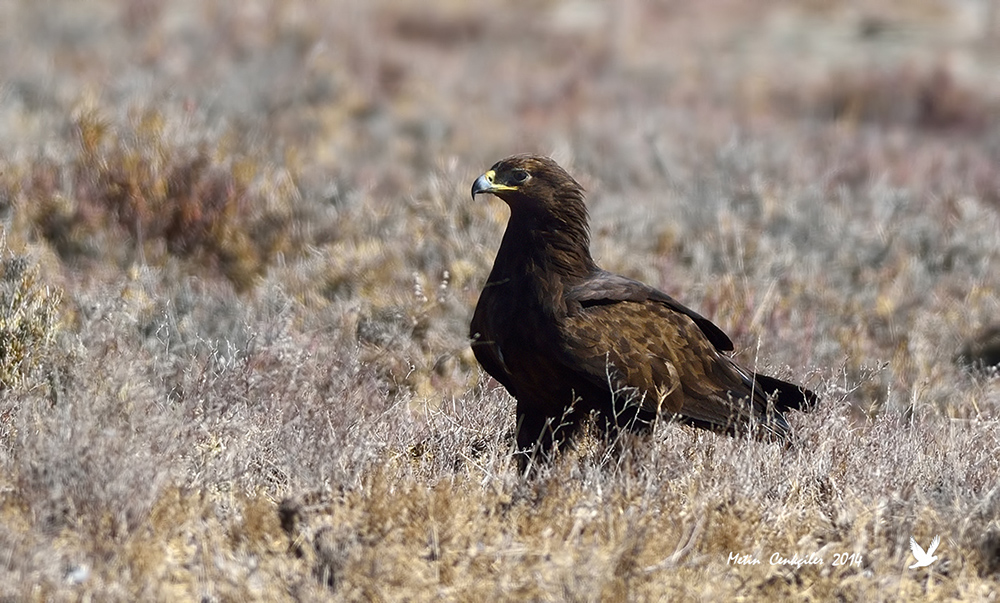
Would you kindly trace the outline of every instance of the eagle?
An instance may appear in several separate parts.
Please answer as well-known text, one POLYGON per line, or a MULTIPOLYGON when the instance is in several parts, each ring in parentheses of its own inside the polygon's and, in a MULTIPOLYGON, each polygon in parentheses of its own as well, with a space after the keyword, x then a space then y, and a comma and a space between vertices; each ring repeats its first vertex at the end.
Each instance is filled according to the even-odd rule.
POLYGON ((499 161, 472 183, 472 198, 485 193, 501 198, 510 208, 509 220, 491 272, 479 298, 470 326, 471 346, 478 363, 516 399, 516 441, 522 467, 537 455, 546 456, 570 439, 587 417, 594 415, 605 432, 648 428, 658 417, 675 418, 694 426, 733 435, 747 433, 759 438, 788 440, 791 431, 783 413, 792 409, 809 410, 818 398, 811 390, 743 368, 726 354, 735 348, 729 337, 709 320, 656 288, 599 268, 590 254, 589 219, 582 186, 552 159, 523 153, 499 161))

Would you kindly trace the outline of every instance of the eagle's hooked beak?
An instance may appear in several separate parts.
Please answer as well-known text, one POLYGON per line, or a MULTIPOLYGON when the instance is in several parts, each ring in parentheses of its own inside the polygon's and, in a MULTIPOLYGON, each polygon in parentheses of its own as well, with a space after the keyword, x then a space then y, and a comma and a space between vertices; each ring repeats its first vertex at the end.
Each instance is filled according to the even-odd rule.
POLYGON ((473 183, 471 193, 474 200, 476 194, 483 193, 488 193, 494 191, 494 180, 496 175, 494 170, 490 170, 477 178, 473 183))
POLYGON ((497 173, 491 169, 476 179, 472 187, 472 196, 474 200, 475 194, 484 193, 491 193, 499 196, 499 193, 507 191, 519 191, 518 187, 505 184, 496 181, 497 173))

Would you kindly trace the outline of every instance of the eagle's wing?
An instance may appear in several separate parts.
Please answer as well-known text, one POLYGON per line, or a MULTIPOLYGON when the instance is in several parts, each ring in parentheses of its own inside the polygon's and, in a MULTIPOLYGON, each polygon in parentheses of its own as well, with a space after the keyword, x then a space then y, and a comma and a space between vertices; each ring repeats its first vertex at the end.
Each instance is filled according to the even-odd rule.
POLYGON ((768 395, 777 391, 779 398, 785 395, 785 385, 802 399, 804 390, 776 379, 759 376, 740 367, 720 352, 732 348, 732 342, 714 324, 662 293, 635 281, 607 273, 602 273, 567 291, 567 303, 576 309, 568 313, 561 330, 563 363, 574 368, 589 380, 634 396, 633 401, 646 410, 666 414, 677 414, 702 426, 717 429, 744 429, 754 418, 776 435, 785 435, 789 429, 779 410, 801 404, 780 404, 772 397, 770 413, 768 395))
POLYGON ((632 279, 606 271, 602 271, 572 288, 566 297, 570 302, 574 301, 584 307, 625 301, 642 302, 649 300, 656 301, 671 310, 689 317, 719 352, 733 351, 734 347, 732 341, 722 330, 709 320, 679 302, 665 293, 632 279))

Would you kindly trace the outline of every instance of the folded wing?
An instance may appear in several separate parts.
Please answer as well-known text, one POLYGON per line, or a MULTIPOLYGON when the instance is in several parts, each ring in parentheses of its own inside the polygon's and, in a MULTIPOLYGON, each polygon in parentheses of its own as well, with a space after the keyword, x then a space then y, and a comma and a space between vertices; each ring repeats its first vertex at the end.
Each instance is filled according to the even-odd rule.
POLYGON ((788 426, 781 411, 800 407, 816 398, 813 393, 775 378, 755 374, 739 366, 721 352, 733 349, 730 339, 710 321, 685 307, 663 293, 629 279, 608 273, 601 273, 568 291, 569 312, 562 329, 564 362, 580 371, 582 376, 592 382, 605 384, 640 408, 662 415, 677 415, 699 426, 717 430, 741 431, 755 421, 777 436, 787 436, 788 426))

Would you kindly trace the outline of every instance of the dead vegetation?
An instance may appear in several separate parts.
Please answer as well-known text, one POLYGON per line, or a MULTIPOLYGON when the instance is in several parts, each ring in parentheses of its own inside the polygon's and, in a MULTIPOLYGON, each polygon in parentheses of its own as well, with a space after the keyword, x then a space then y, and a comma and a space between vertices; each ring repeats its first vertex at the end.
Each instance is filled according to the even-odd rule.
POLYGON ((0 597, 16 600, 708 600, 735 599, 992 600, 1000 568, 1000 381, 984 362, 956 361, 988 347, 1000 305, 1000 207, 995 50, 943 3, 876 3, 863 14, 840 6, 627 2, 613 13, 597 2, 486 4, 286 1, 243 4, 88 0, 84 2, 8 3, 0 12, 0 221, 0 597), (825 401, 816 414, 792 416, 796 442, 788 449, 660 424, 652 435, 607 443, 592 435, 530 480, 517 475, 511 462, 512 401, 478 371, 466 340, 467 323, 507 220, 502 204, 468 198, 472 179, 497 159, 519 150, 552 154, 588 188, 596 260, 609 269, 646 280, 703 312, 734 337, 742 361, 815 388, 825 401), (911 571, 910 536, 924 546, 940 534, 939 562, 911 571))

